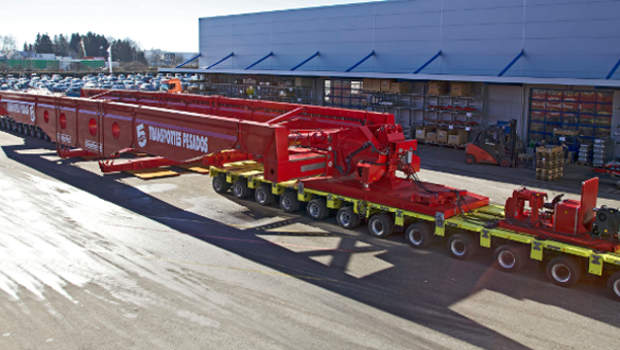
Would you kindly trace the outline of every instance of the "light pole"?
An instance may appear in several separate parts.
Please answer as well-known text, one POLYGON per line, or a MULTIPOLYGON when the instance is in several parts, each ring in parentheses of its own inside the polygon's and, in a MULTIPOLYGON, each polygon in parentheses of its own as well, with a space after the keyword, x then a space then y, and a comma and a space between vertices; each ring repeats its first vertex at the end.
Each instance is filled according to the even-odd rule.
POLYGON ((107 53, 108 51, 108 59, 109 73, 111 74, 113 73, 112 64, 112 46, 111 44, 108 48, 107 53))

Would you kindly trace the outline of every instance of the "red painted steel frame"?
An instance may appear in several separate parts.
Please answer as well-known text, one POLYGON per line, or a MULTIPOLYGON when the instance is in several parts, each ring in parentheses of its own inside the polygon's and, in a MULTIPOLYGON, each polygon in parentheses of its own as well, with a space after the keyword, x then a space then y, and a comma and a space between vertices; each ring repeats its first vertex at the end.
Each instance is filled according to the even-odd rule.
POLYGON ((57 147, 57 152, 60 157, 64 159, 66 158, 85 157, 94 157, 98 156, 96 154, 86 150, 80 149, 70 149, 61 147, 57 147))
POLYGON ((525 188, 514 191, 513 196, 506 200, 506 218, 498 223, 500 227, 506 228, 511 230, 529 233, 545 239, 550 238, 556 240, 583 246, 602 251, 615 251, 618 245, 614 242, 590 236, 595 218, 594 208, 596 207, 599 179, 593 178, 582 183, 581 201, 566 199, 556 204, 552 215, 544 214, 543 207, 547 194, 543 192, 532 191, 525 188), (525 202, 529 203, 529 210, 525 209, 525 202))
POLYGON ((121 162, 117 162, 113 159, 107 160, 100 160, 99 162, 100 170, 105 173, 132 171, 157 168, 165 166, 170 166, 183 164, 180 162, 172 161, 163 157, 148 157, 128 160, 121 162))
POLYGON ((103 162, 102 170, 122 170, 200 160, 206 165, 220 165, 233 160, 253 159, 263 164, 265 179, 275 182, 313 177, 317 175, 329 176, 327 181, 311 180, 305 185, 389 205, 432 215, 440 211, 447 217, 488 204, 488 198, 431 184, 415 185, 409 177, 419 170, 419 159, 415 153, 418 143, 414 140, 405 140, 401 127, 395 124, 391 114, 275 102, 237 99, 224 97, 126 91, 83 90, 83 98, 57 97, 15 93, 0 93, 0 110, 19 122, 39 126, 62 147, 76 147, 95 153, 102 158, 112 157, 129 148, 159 157, 120 165, 103 162), (396 170, 403 170, 408 179, 396 178, 396 170))
MULTIPOLYGON (((51 139, 62 147, 79 148, 96 154, 101 158, 109 158, 128 148, 165 158, 174 162, 184 162, 198 160, 211 153, 229 149, 237 151, 235 159, 243 159, 243 154, 264 164, 265 178, 276 182, 324 174, 329 171, 330 156, 324 153, 289 153, 289 134, 302 130, 319 130, 327 128, 345 129, 353 127, 369 128, 386 123, 393 124, 393 116, 388 114, 271 102, 177 94, 118 91, 85 90, 84 94, 102 99, 71 98, 7 92, 0 93, 0 111, 21 123, 39 126, 51 139)), ((357 157, 373 159, 377 157, 367 152, 363 152, 357 157)))

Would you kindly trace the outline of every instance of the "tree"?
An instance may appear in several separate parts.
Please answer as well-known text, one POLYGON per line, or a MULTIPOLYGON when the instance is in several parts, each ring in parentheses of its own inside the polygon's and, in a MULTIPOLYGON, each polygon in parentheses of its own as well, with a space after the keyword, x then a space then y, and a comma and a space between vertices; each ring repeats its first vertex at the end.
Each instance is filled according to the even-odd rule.
POLYGON ((129 39, 122 40, 117 40, 113 41, 112 46, 112 57, 116 60, 123 62, 132 62, 136 61, 144 64, 148 64, 147 63, 144 52, 138 49, 137 44, 129 39))
POLYGON ((50 38, 48 34, 42 34, 42 35, 38 33, 34 44, 35 52, 43 54, 52 53, 54 53, 52 40, 50 38))
POLYGON ((124 63, 131 62, 137 62, 146 65, 148 64, 144 53, 135 42, 130 39, 116 40, 93 32, 89 32, 84 35, 77 33, 73 33, 69 36, 63 35, 54 35, 53 40, 51 40, 48 34, 37 34, 34 45, 24 43, 24 51, 33 51, 39 53, 53 53, 58 56, 70 56, 74 58, 82 58, 86 56, 102 57, 107 58, 108 55, 107 50, 111 45, 113 59, 124 63))
POLYGON ((54 36, 53 45, 53 50, 55 55, 60 56, 68 56, 70 55, 69 51, 70 51, 69 43, 66 38, 63 34, 59 34, 61 35, 56 35, 54 36))
POLYGON ((0 53, 5 54, 5 55, 11 52, 16 50, 16 46, 15 39, 11 36, 1 36, 0 34, 0 53))
POLYGON ((85 51, 87 56, 107 57, 107 51, 109 44, 106 38, 102 35, 97 34, 89 32, 81 38, 84 42, 85 51))
POLYGON ((74 58, 81 58, 83 57, 81 45, 81 37, 79 33, 73 33, 71 36, 69 43, 69 51, 70 55, 74 58))

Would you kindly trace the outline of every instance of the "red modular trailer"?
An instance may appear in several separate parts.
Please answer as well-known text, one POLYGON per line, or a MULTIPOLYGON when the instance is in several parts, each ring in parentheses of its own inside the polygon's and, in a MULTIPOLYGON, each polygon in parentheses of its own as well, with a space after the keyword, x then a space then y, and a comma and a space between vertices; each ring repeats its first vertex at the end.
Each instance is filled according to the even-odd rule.
MULTIPOLYGON (((415 153, 417 146, 416 140, 405 140, 401 127, 395 124, 392 114, 272 102, 205 96, 124 91, 83 90, 83 98, 56 97, 17 93, 0 93, 0 107, 10 117, 21 123, 38 126, 62 147, 83 149, 101 158, 113 158, 128 148, 160 157, 130 163, 129 167, 138 168, 153 164, 158 165, 200 160, 207 165, 219 164, 232 160, 253 159, 264 165, 264 178, 275 183, 300 178, 306 187, 391 205, 430 215, 441 213, 447 218, 462 212, 487 205, 488 198, 440 185, 413 181, 415 174, 419 169, 420 160, 415 153), (404 177, 396 177, 396 171, 401 171, 404 177)), ((101 161, 102 170, 109 171, 125 169, 127 164, 116 165, 101 161)))

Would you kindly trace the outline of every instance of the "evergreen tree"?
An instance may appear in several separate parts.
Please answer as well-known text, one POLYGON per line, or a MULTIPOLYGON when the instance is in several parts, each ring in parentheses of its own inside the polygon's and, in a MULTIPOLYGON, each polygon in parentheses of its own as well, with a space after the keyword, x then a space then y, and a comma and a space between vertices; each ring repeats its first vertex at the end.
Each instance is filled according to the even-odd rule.
POLYGON ((54 37, 53 46, 55 55, 60 56, 67 56, 71 55, 69 53, 70 49, 69 47, 69 43, 66 38, 63 34, 59 34, 61 35, 55 35, 54 37))
POLYGON ((81 45, 81 37, 79 33, 73 33, 71 36, 69 43, 69 51, 70 55, 74 58, 81 58, 83 57, 81 45))
POLYGON ((38 33, 35 42, 34 46, 35 48, 35 52, 39 53, 44 54, 54 53, 52 40, 50 38, 48 34, 42 34, 42 35, 38 33))

